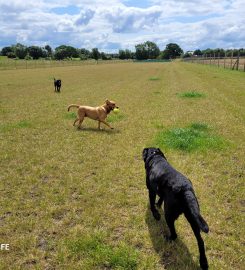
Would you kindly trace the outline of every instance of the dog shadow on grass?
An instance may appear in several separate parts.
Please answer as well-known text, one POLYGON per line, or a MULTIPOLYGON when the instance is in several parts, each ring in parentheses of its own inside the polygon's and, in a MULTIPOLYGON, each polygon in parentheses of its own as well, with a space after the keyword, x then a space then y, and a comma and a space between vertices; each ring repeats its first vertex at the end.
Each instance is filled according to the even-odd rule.
MULTIPOLYGON (((186 245, 178 238, 174 241, 167 241, 164 236, 169 235, 169 230, 165 221, 164 214, 162 210, 160 211, 161 217, 161 221, 156 221, 152 215, 148 205, 146 213, 146 218, 145 218, 148 228, 151 240, 154 248, 158 255, 159 255, 161 264, 164 266, 164 269, 173 270, 199 270, 200 268, 196 261, 194 262, 190 253, 186 245)), ((177 233, 178 235, 178 230, 177 233)))
POLYGON ((114 129, 104 128, 100 130, 98 128, 90 127, 81 127, 83 128, 78 129, 80 128, 77 128, 77 131, 82 132, 93 132, 102 133, 113 134, 120 133, 120 130, 114 129))

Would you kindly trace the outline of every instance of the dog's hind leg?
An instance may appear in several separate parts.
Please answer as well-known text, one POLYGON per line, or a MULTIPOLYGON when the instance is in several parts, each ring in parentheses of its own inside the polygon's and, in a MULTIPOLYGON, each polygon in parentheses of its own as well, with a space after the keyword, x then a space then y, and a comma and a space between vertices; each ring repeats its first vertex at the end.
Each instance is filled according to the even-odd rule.
POLYGON ((197 240, 200 256, 199 262, 202 270, 207 270, 208 268, 208 263, 205 252, 205 247, 204 242, 201 236, 200 229, 196 223, 193 219, 192 217, 187 214, 185 214, 186 217, 191 226, 195 236, 197 240))
POLYGON ((156 205, 157 205, 157 207, 161 208, 162 204, 164 200, 163 196, 160 196, 160 197, 156 205))
POLYGON ((79 118, 76 118, 73 124, 74 127, 75 125, 78 120, 79 122, 79 118))
POLYGON ((165 213, 165 219, 170 231, 170 236, 168 236, 164 237, 168 240, 174 240, 178 237, 177 236, 174 223, 175 221, 175 219, 170 215, 167 214, 169 213, 165 213))
POLYGON ((78 129, 81 129, 82 121, 83 123, 84 117, 83 119, 79 119, 78 129))
POLYGON ((85 111, 83 110, 78 110, 78 115, 79 121, 78 128, 81 129, 81 126, 83 121, 85 117, 85 111))

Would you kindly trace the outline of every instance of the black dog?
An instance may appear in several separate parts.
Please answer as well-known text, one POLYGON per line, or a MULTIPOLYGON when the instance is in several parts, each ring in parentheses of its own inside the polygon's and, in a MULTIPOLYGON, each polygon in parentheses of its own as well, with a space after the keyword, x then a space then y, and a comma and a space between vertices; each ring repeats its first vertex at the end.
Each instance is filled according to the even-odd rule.
POLYGON ((191 226, 197 240, 200 254, 200 265, 202 269, 208 269, 208 264, 206 256, 204 243, 200 233, 200 230, 208 234, 209 228, 207 224, 200 214, 199 205, 193 189, 192 183, 183 175, 172 167, 167 161, 164 155, 159 148, 145 148, 143 151, 143 158, 145 163, 146 175, 146 184, 149 191, 149 197, 151 210, 153 215, 156 220, 160 220, 160 215, 155 206, 156 194, 160 197, 156 205, 160 208, 164 200, 164 209, 166 222, 170 231, 170 236, 166 238, 169 240, 175 240, 177 237, 174 224, 175 221, 183 212, 191 226))
POLYGON ((56 80, 54 77, 54 82, 55 92, 60 92, 61 84, 61 80, 60 79, 56 80))

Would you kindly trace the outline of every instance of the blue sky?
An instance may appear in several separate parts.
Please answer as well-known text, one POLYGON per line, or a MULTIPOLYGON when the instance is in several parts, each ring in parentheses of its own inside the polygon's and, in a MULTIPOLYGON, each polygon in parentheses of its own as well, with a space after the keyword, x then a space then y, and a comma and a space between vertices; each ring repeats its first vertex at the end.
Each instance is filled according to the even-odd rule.
POLYGON ((49 45, 53 48, 63 44, 81 48, 91 49, 95 47, 104 52, 115 52, 119 49, 129 49, 134 50, 135 45, 149 40, 155 42, 163 50, 168 43, 173 42, 179 44, 184 51, 190 50, 212 48, 238 48, 245 47, 245 9, 244 0, 209 0, 203 1, 191 0, 98 0, 17 0, 0 0, 0 48, 14 44, 18 42, 28 46, 33 45, 42 46, 49 45))

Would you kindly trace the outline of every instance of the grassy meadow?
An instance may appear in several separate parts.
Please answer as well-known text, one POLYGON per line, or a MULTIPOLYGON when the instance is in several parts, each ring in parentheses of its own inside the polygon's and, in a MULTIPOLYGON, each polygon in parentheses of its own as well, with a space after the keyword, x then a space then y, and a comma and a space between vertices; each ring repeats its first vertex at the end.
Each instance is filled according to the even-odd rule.
POLYGON ((245 239, 244 219, 245 137, 245 78, 244 73, 209 66, 177 62, 167 63, 136 63, 76 66, 23 70, 0 71, 0 147, 1 151, 0 198, 0 243, 10 244, 9 251, 0 250, 0 269, 142 269, 199 270, 199 254, 196 240, 186 220, 182 215, 175 224, 179 239, 172 243, 165 242, 163 235, 168 232, 163 215, 160 222, 154 220, 149 210, 148 193, 145 184, 145 173, 141 153, 145 146, 156 146, 161 148, 172 165, 191 179, 198 197, 202 214, 211 228, 208 235, 203 234, 210 269, 219 270, 244 269, 245 239), (104 131, 97 131, 97 121, 85 119, 82 131, 72 127, 76 110, 67 111, 67 106, 72 103, 96 106, 103 104, 106 98, 116 101, 121 111, 117 114, 112 114, 107 118, 114 130, 104 127, 104 131), (53 77, 62 79, 61 94, 54 93, 53 77))

